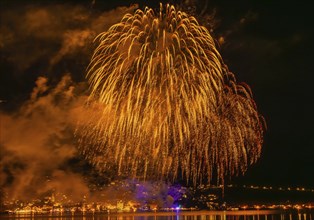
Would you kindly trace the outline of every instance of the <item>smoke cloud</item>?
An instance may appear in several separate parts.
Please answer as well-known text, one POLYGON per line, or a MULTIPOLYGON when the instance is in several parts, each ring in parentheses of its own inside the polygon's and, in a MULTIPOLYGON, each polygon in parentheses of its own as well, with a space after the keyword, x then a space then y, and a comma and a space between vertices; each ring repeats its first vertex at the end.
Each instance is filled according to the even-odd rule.
POLYGON ((56 51, 66 51, 71 52, 75 51, 78 47, 82 47, 90 44, 96 35, 106 30, 113 24, 120 20, 125 13, 134 10, 137 6, 126 7, 122 7, 109 11, 101 13, 92 11, 91 9, 79 5, 75 6, 63 4, 57 5, 40 6, 28 5, 23 5, 14 10, 4 10, 1 14, 1 21, 0 26, 1 32, 0 36, 1 42, 1 49, 10 52, 10 60, 17 63, 26 65, 31 65, 30 59, 24 61, 18 58, 27 58, 24 53, 29 53, 28 48, 32 48, 32 59, 36 60, 42 55, 50 56, 56 51))
POLYGON ((48 191, 56 190, 60 193, 67 193, 67 195, 72 195, 77 199, 87 194, 88 190, 81 176, 71 171, 71 166, 64 166, 72 158, 77 157, 77 151, 75 145, 73 136, 75 124, 79 117, 77 109, 82 108, 86 99, 84 95, 77 95, 80 91, 81 84, 74 85, 69 75, 65 75, 55 87, 48 86, 48 79, 44 77, 39 77, 29 99, 18 111, 11 114, 1 113, 1 148, 0 171, 0 186, 11 199, 24 199, 35 198, 48 191))
POLYGON ((119 7, 109 11, 99 11, 82 4, 75 5, 66 3, 45 4, 40 3, 25 2, 21 4, 5 4, 4 2, 0 8, 0 31, 1 73, 0 80, 3 85, 0 89, 0 100, 8 100, 7 105, 18 107, 26 100, 26 95, 33 89, 29 85, 40 76, 45 76, 55 83, 61 79, 65 72, 69 73, 75 81, 83 81, 85 76, 85 72, 94 48, 93 40, 97 35, 106 30, 112 25, 120 20, 125 13, 131 12, 137 8, 137 4, 129 7, 119 7))
POLYGON ((31 2, 25 2, 21 4, 3 4, 1 8, 0 21, 1 82, 0 91, 0 181, 1 200, 9 195, 12 200, 38 198, 45 193, 53 191, 60 194, 66 194, 74 200, 79 200, 88 195, 88 186, 82 175, 78 173, 79 168, 73 167, 71 161, 79 157, 75 143, 74 133, 78 119, 83 120, 86 115, 83 107, 86 100, 85 93, 87 89, 84 79, 86 67, 89 62, 95 36, 109 28, 113 24, 121 19, 126 12, 134 10, 137 6, 125 7, 120 7, 110 11, 100 12, 83 5, 57 4, 35 4, 31 2))
POLYGON ((99 188, 93 178, 93 174, 84 175, 84 170, 77 169, 76 164, 70 161, 80 158, 76 145, 75 129, 78 123, 90 122, 90 110, 84 107, 87 100, 85 93, 86 83, 74 83, 69 74, 65 74, 56 85, 52 86, 46 77, 39 77, 35 82, 35 86, 31 92, 29 100, 21 106, 19 110, 11 114, 0 112, 1 121, 0 166, 0 187, 4 201, 32 201, 54 195, 54 201, 69 205, 84 201, 93 203, 110 204, 116 204, 122 201, 128 201, 141 207, 151 204, 160 207, 172 207, 185 191, 180 187, 172 187, 163 182, 144 182, 133 180, 116 180, 99 188))

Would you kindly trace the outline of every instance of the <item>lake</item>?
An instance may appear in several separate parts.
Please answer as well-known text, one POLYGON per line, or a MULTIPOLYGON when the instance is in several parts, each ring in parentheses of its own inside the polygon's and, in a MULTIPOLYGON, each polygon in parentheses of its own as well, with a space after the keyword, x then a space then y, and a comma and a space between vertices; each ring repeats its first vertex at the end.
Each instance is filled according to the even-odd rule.
POLYGON ((284 212, 279 210, 248 210, 246 211, 213 211, 171 212, 152 212, 142 213, 138 212, 134 213, 123 213, 107 214, 101 213, 76 214, 72 215, 71 213, 55 214, 6 214, 0 215, 0 219, 9 219, 7 220, 15 219, 54 220, 314 220, 314 212, 298 212, 293 210, 284 212))

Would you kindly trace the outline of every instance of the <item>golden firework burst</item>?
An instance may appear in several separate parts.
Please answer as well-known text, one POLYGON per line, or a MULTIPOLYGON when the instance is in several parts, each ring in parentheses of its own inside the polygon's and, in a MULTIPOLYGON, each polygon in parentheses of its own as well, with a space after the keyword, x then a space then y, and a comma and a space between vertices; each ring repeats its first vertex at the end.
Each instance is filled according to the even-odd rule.
POLYGON ((152 9, 138 10, 133 14, 126 14, 119 23, 114 25, 107 31, 100 34, 97 38, 99 44, 92 58, 87 76, 91 90, 89 109, 91 113, 88 122, 80 125, 80 149, 87 159, 99 169, 115 171, 117 175, 136 177, 174 180, 179 176, 194 183, 211 180, 213 172, 217 172, 219 182, 223 181, 225 176, 244 172, 250 164, 254 163, 260 155, 263 136, 262 119, 259 115, 249 87, 244 84, 237 84, 234 75, 229 72, 215 46, 215 42, 206 28, 199 25, 196 19, 170 5, 161 5, 158 13, 152 9))

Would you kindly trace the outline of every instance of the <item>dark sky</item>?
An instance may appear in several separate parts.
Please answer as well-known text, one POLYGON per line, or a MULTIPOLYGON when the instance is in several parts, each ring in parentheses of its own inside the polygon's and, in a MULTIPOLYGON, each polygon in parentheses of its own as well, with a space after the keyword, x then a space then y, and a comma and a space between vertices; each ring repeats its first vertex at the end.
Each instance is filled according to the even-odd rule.
MULTIPOLYGON (((251 88, 260 113, 264 116, 267 126, 262 155, 258 162, 250 168, 244 177, 233 178, 232 182, 245 184, 314 187, 313 159, 314 155, 314 101, 313 76, 314 72, 313 39, 313 23, 314 19, 311 5, 297 1, 290 3, 283 1, 215 1, 195 0, 191 6, 195 6, 195 15, 206 24, 204 17, 215 12, 213 30, 212 34, 216 39, 223 38, 219 49, 226 64, 235 75, 239 82, 246 82, 251 88)), ((15 112, 22 103, 28 99, 37 77, 43 75, 51 79, 52 83, 59 80, 65 72, 69 72, 74 80, 78 81, 82 80, 93 48, 90 31, 99 31, 113 23, 122 12, 117 6, 130 6, 134 1, 27 1, 17 1, 1 0, 0 31, 0 88, 1 110, 7 114, 15 112), (67 32, 74 36, 78 32, 72 32, 79 29, 78 40, 67 47, 67 32), (103 27, 98 26, 100 21, 105 21, 103 27), (112 11, 101 18, 103 12, 112 11)), ((140 1, 141 5, 148 3, 153 7, 159 4, 155 1, 140 1)))
POLYGON ((314 131, 312 126, 314 121, 313 60, 313 15, 306 4, 297 2, 287 4, 283 1, 262 1, 258 4, 250 3, 251 1, 238 1, 230 7, 226 4, 217 6, 222 25, 222 34, 227 32, 237 20, 246 15, 252 19, 242 26, 234 28, 234 32, 227 37, 227 45, 222 48, 222 54, 231 71, 235 73, 240 81, 245 81, 251 86, 258 108, 265 118, 267 123, 267 128, 262 156, 259 162, 250 169, 243 180, 256 182, 262 184, 274 183, 280 185, 314 185, 314 177, 313 166, 314 150, 313 137, 314 131))

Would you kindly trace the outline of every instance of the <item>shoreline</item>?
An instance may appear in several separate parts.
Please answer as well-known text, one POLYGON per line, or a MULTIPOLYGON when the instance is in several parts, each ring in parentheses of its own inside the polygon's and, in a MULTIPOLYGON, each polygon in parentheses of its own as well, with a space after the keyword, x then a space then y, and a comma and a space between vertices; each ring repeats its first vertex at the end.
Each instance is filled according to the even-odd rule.
POLYGON ((313 213, 314 210, 305 210, 297 212, 296 210, 280 210, 275 210, 200 210, 194 211, 196 210, 190 211, 185 210, 177 211, 159 211, 153 212, 155 211, 147 212, 110 212, 112 213, 104 212, 81 212, 71 213, 72 212, 49 213, 0 213, 0 216, 9 218, 14 217, 22 218, 31 216, 44 217, 69 217, 73 216, 77 217, 82 216, 97 216, 114 217, 116 216, 121 217, 125 216, 126 217, 136 217, 145 216, 149 217, 170 216, 223 216, 227 215, 234 216, 247 215, 245 216, 262 215, 285 214, 294 214, 313 213))

